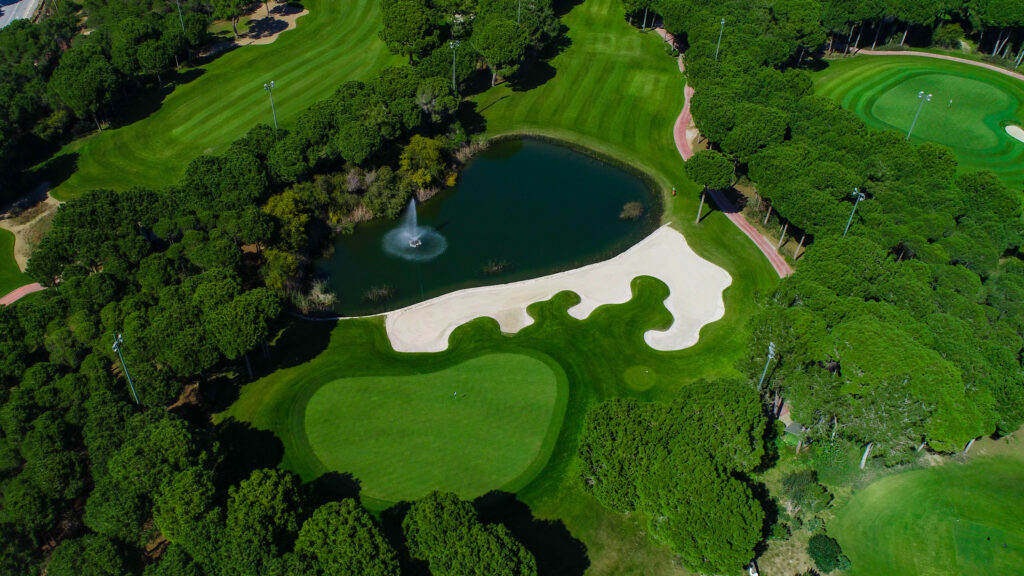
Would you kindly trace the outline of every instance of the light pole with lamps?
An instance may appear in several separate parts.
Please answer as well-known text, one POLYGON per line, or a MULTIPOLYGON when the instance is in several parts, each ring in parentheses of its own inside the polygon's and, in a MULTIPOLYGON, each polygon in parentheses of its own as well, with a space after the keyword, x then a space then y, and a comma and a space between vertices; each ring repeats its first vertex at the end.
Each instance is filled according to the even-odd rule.
POLYGON ((907 141, 911 136, 911 134, 914 128, 925 103, 930 102, 932 98, 932 94, 928 93, 927 95, 924 91, 920 91, 918 95, 920 102, 919 106, 907 134, 906 139, 907 141))
POLYGON ((721 20, 721 26, 720 33, 716 47, 715 60, 717 61, 719 54, 720 46, 724 30, 725 19, 723 17, 721 20))
POLYGON ((757 391, 760 392, 770 364, 775 356, 775 346, 774 342, 770 342, 769 347, 768 356, 765 367, 762 374, 758 384, 757 391))
POLYGON ((268 92, 274 118, 275 126, 275 130, 279 129, 278 128, 278 122, 276 114, 276 109, 273 96, 273 89, 275 85, 274 81, 264 84, 264 89, 268 92))
POLYGON ((845 238, 849 229, 851 224, 858 205, 861 200, 865 199, 865 194, 860 192, 857 188, 854 188, 853 196, 855 199, 855 203, 847 224, 844 230, 843 238, 845 238))
POLYGON ((460 42, 457 40, 452 40, 448 43, 452 51, 452 82, 453 92, 457 94, 458 93, 456 83, 456 51, 459 46, 460 42))
POLYGON ((122 333, 117 333, 114 338, 114 342, 112 348, 118 355, 124 369, 125 375, 129 383, 132 395, 137 404, 140 403, 131 378, 122 354, 121 349, 123 345, 122 333))

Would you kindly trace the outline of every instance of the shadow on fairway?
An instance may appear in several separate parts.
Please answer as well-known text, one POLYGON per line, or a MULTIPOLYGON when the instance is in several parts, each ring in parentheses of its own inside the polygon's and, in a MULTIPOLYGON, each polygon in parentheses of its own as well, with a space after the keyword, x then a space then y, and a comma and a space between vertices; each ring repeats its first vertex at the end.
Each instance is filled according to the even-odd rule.
POLYGON ((397 553, 400 565, 399 573, 405 576, 431 576, 427 563, 410 557, 402 527, 402 523, 411 506, 411 502, 402 501, 383 511, 380 516, 381 529, 385 537, 397 553))
POLYGON ((534 556, 537 562, 538 576, 582 576, 591 564, 584 544, 570 533, 562 521, 553 521, 536 519, 526 504, 518 500, 514 494, 500 491, 492 491, 476 499, 473 503, 477 510, 481 521, 487 523, 499 523, 506 527, 534 556))
MULTIPOLYGON (((472 101, 464 100, 460 104, 456 112, 456 116, 468 135, 479 134, 486 131, 486 120, 481 113, 484 110, 477 110, 478 104, 472 101)), ((504 96, 498 100, 505 98, 505 97, 504 96)))
POLYGON ((269 347, 269 354, 265 356, 256 351, 250 354, 256 378, 287 368, 311 361, 327 349, 333 331, 337 323, 329 320, 307 320, 286 314, 282 316, 276 341, 269 347))
POLYGON ((183 72, 166 74, 162 77, 167 81, 163 86, 151 86, 134 95, 130 105, 120 109, 111 120, 109 128, 114 129, 126 126, 147 118, 162 107, 164 99, 180 85, 188 84, 201 76, 207 71, 203 68, 192 68, 183 72))
POLYGON ((358 498, 361 486, 360 482, 350 473, 328 472, 303 486, 307 496, 307 501, 311 503, 314 507, 318 507, 329 502, 351 498, 358 498))
POLYGON ((270 431, 256 429, 246 422, 242 422, 232 418, 228 418, 215 426, 216 437, 220 444, 220 453, 222 457, 221 468, 222 472, 218 475, 223 481, 225 486, 235 485, 250 475, 252 471, 264 468, 275 468, 281 461, 284 449, 281 441, 270 431))
POLYGON ((78 152, 72 152, 53 157, 44 164, 26 175, 26 185, 28 189, 35 189, 46 183, 49 189, 59 186, 77 171, 79 156, 78 152))

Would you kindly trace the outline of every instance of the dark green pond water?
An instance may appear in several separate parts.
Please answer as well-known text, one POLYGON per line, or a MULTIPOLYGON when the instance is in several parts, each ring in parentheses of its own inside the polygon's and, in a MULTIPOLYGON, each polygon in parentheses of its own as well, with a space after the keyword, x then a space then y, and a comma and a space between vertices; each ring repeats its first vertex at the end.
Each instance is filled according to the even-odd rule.
POLYGON ((370 222, 358 226, 354 234, 336 237, 333 254, 317 262, 317 273, 326 279, 337 297, 336 312, 345 315, 365 315, 392 310, 463 288, 511 282, 537 277, 599 261, 621 253, 653 231, 660 222, 660 203, 644 182, 635 175, 568 148, 529 138, 498 142, 473 160, 461 175, 459 184, 417 207, 418 225, 433 227, 448 242, 445 251, 428 262, 409 261, 384 250, 384 235, 403 224, 403 218, 370 222), (633 221, 619 218, 624 206, 632 201, 643 204, 643 216, 633 221), (368 292, 374 287, 386 287, 391 294, 385 301, 370 302, 368 292))

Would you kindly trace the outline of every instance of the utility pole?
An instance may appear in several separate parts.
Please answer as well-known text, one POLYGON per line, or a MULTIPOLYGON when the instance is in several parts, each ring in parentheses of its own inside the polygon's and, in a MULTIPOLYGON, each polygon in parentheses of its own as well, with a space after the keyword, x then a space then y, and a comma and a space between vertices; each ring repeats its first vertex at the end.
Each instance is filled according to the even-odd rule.
POLYGON ((757 391, 760 393, 768 369, 771 362, 775 356, 775 346, 774 342, 770 342, 769 347, 768 356, 765 367, 762 374, 758 384, 757 391))
POLYGON ((924 91, 920 91, 918 96, 920 103, 911 125, 906 136, 906 140, 909 140, 912 132, 914 128, 925 103, 926 102, 930 102, 932 98, 932 94, 927 94, 926 95, 924 91))
POLYGON ((275 130, 279 129, 278 128, 278 122, 276 114, 276 109, 275 105, 272 91, 275 86, 274 80, 270 82, 265 84, 264 85, 265 90, 269 93, 275 125, 275 130))
POLYGON ((112 348, 118 355, 123 367, 125 375, 129 383, 132 395, 137 404, 140 403, 131 378, 124 360, 121 349, 123 345, 122 333, 117 333, 114 338, 114 342, 112 348))
POLYGON ((453 92, 457 94, 458 93, 456 83, 456 51, 460 44, 458 40, 452 40, 448 43, 452 51, 452 82, 453 92))
POLYGON ((717 62, 719 54, 720 46, 724 30, 725 19, 723 17, 721 20, 721 27, 715 54, 715 59, 717 62))
POLYGON ((843 237, 845 238, 852 222, 855 213, 858 205, 861 200, 865 199, 865 194, 860 192, 857 188, 854 188, 853 196, 855 199, 855 203, 847 224, 844 230, 843 237))

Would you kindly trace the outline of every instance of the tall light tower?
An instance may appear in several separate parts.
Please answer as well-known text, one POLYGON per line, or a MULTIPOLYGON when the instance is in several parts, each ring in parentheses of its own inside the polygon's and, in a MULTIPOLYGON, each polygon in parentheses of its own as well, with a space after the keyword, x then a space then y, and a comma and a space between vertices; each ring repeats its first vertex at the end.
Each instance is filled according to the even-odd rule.
POLYGON ((860 192, 857 188, 854 188, 853 196, 855 199, 855 203, 847 224, 844 230, 843 237, 845 238, 849 229, 851 224, 859 202, 865 199, 865 194, 860 192))
POLYGON ((118 355, 123 367, 125 375, 129 383, 132 395, 137 404, 140 403, 131 378, 123 357, 121 350, 123 343, 122 333, 117 333, 114 338, 112 348, 118 355))
POLYGON ((273 89, 275 85, 274 81, 264 84, 264 89, 268 92, 274 118, 275 126, 275 130, 279 129, 278 128, 278 122, 276 114, 276 109, 273 96, 273 89))
POLYGON ((757 391, 760 392, 770 364, 775 356, 775 346, 774 342, 770 342, 769 347, 768 356, 765 367, 762 374, 758 384, 757 391))
POLYGON ((906 140, 909 140, 912 132, 914 128, 925 103, 930 102, 932 98, 932 94, 928 93, 927 95, 924 91, 920 91, 918 95, 920 103, 911 125, 906 136, 906 140))
POLYGON ((456 83, 456 51, 460 44, 459 40, 452 40, 448 43, 452 51, 452 82, 453 92, 457 94, 458 93, 456 83))
POLYGON ((715 60, 717 61, 719 54, 720 46, 724 30, 725 18, 721 18, 721 24, 720 33, 716 47, 715 60))

